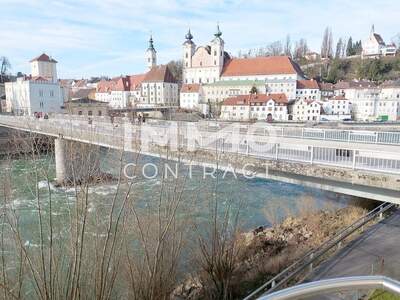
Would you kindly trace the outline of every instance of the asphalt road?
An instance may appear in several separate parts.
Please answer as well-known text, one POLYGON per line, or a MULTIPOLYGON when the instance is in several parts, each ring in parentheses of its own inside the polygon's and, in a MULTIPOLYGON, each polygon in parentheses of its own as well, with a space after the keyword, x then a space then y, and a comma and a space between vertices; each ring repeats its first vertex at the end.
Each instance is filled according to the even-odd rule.
POLYGON ((400 281, 400 208, 389 217, 367 229, 365 233, 350 243, 330 259, 317 268, 307 281, 313 281, 323 279, 347 276, 364 275, 384 275, 400 281))

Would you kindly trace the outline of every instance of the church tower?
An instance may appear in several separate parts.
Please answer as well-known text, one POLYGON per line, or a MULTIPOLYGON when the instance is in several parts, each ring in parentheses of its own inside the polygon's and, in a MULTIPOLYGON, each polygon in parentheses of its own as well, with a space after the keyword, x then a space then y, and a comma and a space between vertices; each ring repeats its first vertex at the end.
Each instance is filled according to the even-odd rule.
POLYGON ((217 25, 217 30, 215 34, 214 33, 214 38, 211 42, 211 51, 213 63, 214 66, 218 66, 221 73, 224 63, 224 42, 222 38, 221 39, 222 33, 220 30, 219 25, 217 25))
POLYGON ((150 36, 149 42, 149 46, 146 52, 146 64, 149 70, 153 67, 157 65, 156 51, 154 47, 152 36, 150 36))
POLYGON ((190 28, 185 36, 186 39, 184 43, 183 44, 183 67, 186 68, 191 68, 192 66, 192 57, 195 51, 196 46, 194 42, 192 41, 193 37, 191 33, 190 28))

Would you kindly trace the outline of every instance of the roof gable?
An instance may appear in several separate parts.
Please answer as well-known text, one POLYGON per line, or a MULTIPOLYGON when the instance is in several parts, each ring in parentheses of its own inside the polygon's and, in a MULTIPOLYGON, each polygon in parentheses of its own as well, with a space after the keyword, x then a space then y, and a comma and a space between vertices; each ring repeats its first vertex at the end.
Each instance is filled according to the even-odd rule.
POLYGON ((150 69, 145 75, 143 82, 160 82, 177 83, 176 79, 175 79, 167 65, 158 65, 160 66, 155 66, 150 69))
POLYGON ((223 69, 221 77, 230 76, 262 75, 287 74, 297 74, 302 75, 303 73, 298 65, 287 56, 271 56, 267 57, 243 58, 234 58, 227 61, 223 69))
POLYGON ((34 58, 29 62, 39 61, 55 63, 57 63, 57 61, 47 55, 47 54, 44 53, 39 56, 34 58))

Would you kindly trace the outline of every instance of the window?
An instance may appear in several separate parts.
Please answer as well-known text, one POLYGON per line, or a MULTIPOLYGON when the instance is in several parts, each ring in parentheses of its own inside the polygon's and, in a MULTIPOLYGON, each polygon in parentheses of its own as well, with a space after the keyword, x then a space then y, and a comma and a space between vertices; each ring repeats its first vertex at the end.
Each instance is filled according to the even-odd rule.
POLYGON ((88 116, 92 116, 93 112, 92 114, 92 111, 88 111, 88 116))
POLYGON ((98 116, 102 116, 102 111, 99 110, 98 112, 98 116))

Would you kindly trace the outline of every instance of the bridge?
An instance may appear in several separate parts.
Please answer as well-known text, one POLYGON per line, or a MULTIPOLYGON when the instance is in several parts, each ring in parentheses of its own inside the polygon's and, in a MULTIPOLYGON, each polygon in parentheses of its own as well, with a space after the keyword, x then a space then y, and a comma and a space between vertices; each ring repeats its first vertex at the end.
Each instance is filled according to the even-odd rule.
POLYGON ((400 132, 391 132, 364 130, 349 130, 272 126, 265 123, 258 123, 251 125, 220 123, 194 122, 153 121, 135 125, 125 118, 116 118, 113 123, 108 117, 88 117, 65 115, 54 115, 47 119, 39 119, 23 116, 19 117, 0 115, 0 126, 53 137, 55 138, 55 148, 57 180, 61 182, 69 176, 66 165, 65 142, 70 141, 148 155, 178 160, 182 162, 212 167, 216 165, 221 169, 230 170, 245 174, 252 173, 256 176, 361 197, 400 204, 400 132))

